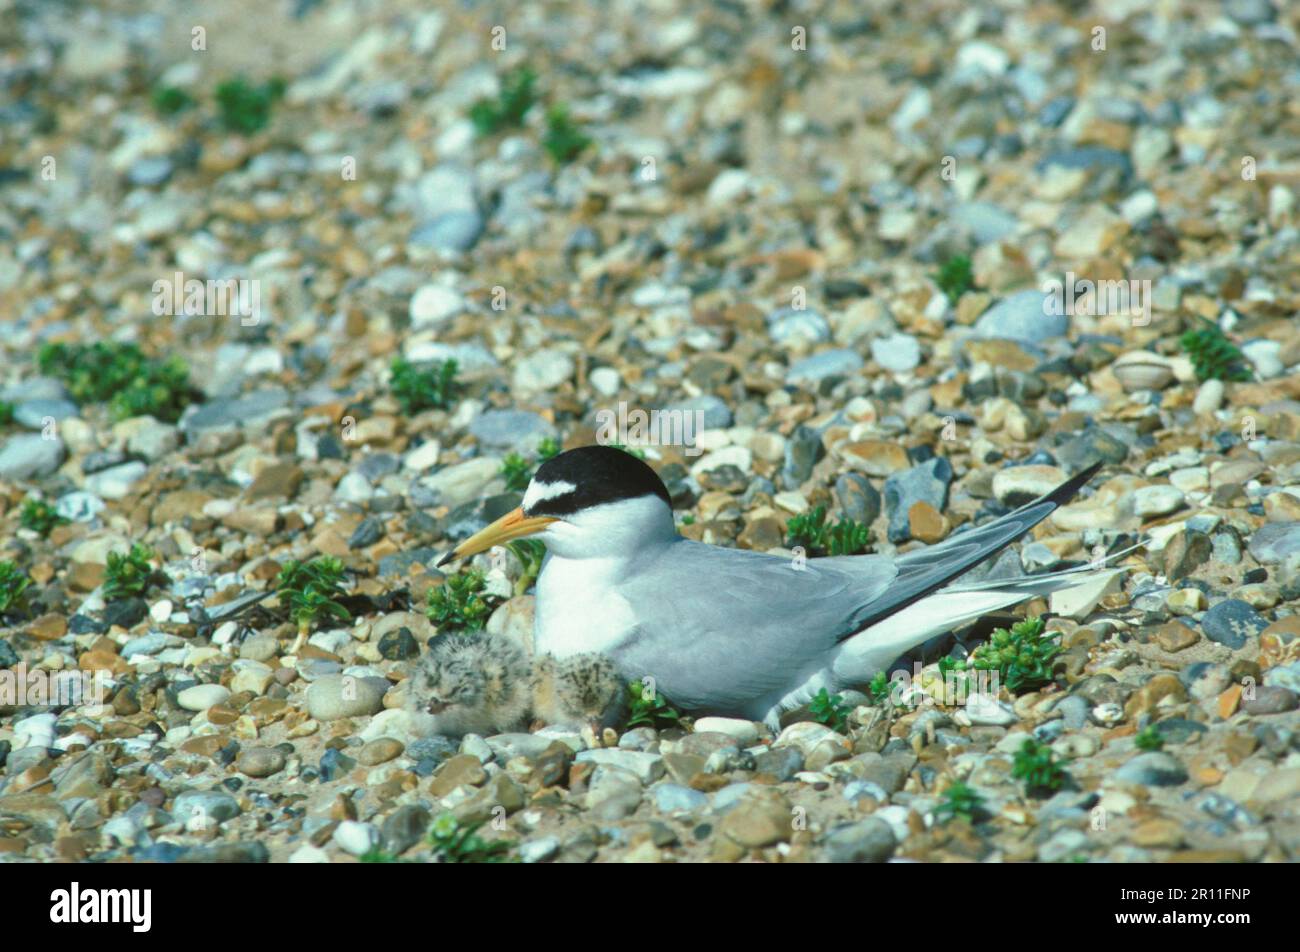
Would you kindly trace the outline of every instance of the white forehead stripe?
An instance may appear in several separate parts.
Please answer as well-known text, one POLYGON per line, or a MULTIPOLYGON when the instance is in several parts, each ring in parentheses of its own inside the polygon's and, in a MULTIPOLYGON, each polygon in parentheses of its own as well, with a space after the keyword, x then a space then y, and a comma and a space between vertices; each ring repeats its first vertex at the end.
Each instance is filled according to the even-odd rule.
POLYGON ((522 506, 526 511, 540 503, 577 490, 576 485, 563 480, 543 483, 534 480, 530 484, 523 498, 522 506))

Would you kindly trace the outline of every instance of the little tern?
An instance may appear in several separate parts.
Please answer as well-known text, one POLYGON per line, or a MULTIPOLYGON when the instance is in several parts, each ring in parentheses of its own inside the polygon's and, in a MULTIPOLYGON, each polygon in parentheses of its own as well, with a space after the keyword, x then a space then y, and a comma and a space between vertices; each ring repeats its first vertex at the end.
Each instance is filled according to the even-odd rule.
POLYGON ((1096 578, 1089 566, 1039 576, 961 583, 959 577, 1008 546, 1076 494, 1103 464, 1093 464, 1044 496, 994 520, 935 544, 899 555, 874 554, 806 559, 715 546, 685 539, 676 532, 668 491, 651 466, 620 448, 592 445, 563 452, 540 465, 518 508, 458 544, 438 565, 526 536, 537 536, 547 548, 536 587, 534 651, 561 659, 593 651, 609 657, 626 679, 654 678, 654 688, 684 710, 759 719, 775 729, 783 712, 807 703, 823 687, 832 692, 865 683, 912 648, 996 610, 1096 578))

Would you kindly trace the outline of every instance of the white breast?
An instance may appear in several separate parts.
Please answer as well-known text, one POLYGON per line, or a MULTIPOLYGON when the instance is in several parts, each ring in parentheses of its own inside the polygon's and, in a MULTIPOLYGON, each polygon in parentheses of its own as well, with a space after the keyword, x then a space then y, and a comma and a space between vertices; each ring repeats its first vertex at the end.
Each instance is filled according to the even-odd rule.
POLYGON ((631 635, 636 626, 636 620, 626 600, 619 596, 614 581, 621 566, 619 560, 562 558, 552 553, 545 559, 537 585, 534 649, 537 654, 550 654, 561 658, 586 652, 608 653, 613 647, 631 635))

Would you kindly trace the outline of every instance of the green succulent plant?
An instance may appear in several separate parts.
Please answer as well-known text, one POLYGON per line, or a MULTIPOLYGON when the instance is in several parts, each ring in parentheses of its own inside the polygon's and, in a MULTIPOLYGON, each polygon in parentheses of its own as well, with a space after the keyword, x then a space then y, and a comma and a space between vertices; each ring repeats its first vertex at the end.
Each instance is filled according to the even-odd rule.
POLYGON ((499 92, 495 98, 481 99, 474 103, 469 112, 469 117, 480 136, 489 136, 505 129, 521 127, 528 112, 538 99, 535 89, 537 78, 536 74, 530 67, 524 66, 507 73, 501 80, 499 92))
POLYGON ((253 84, 242 77, 236 77, 219 83, 215 93, 220 121, 227 130, 246 135, 256 134, 270 122, 274 104, 282 97, 286 87, 285 80, 275 77, 259 84, 253 84))
POLYGON ((156 554, 148 547, 136 542, 126 554, 112 552, 108 554, 102 593, 106 602, 113 602, 144 595, 153 579, 154 571, 151 561, 156 554))
POLYGON ((591 138, 584 133, 572 117, 567 107, 562 104, 555 104, 548 109, 546 115, 546 131, 542 141, 543 147, 554 163, 558 165, 568 164, 593 143, 591 138))
POLYGON ((44 344, 38 352, 37 363, 42 374, 63 379, 77 404, 108 402, 111 415, 116 421, 146 414, 167 422, 176 422, 193 397, 186 363, 178 357, 157 360, 149 359, 134 343, 96 342, 88 345, 44 344))
POLYGON ((151 100, 154 110, 162 115, 174 115, 193 106, 196 101, 183 89, 172 86, 159 86, 154 88, 151 95, 151 100))
POLYGON ((1013 695, 1033 690, 1052 682, 1052 662, 1062 649, 1059 631, 1043 637, 1044 623, 1041 618, 1030 618, 1014 624, 1010 629, 995 629, 988 642, 977 647, 965 662, 950 663, 950 670, 997 671, 999 681, 1013 695))
POLYGON ((977 817, 984 809, 984 800, 980 794, 963 782, 955 781, 945 788, 941 802, 936 809, 936 815, 942 822, 948 822, 954 819, 961 819, 973 824, 977 817))
POLYGON ((823 686, 808 704, 809 713, 815 721, 825 725, 840 733, 846 733, 848 729, 848 716, 852 713, 852 709, 839 694, 831 695, 823 686))
POLYGON ((25 592, 31 584, 31 580, 13 561, 0 561, 0 616, 16 609, 23 597, 25 592))
POLYGON ((811 556, 829 555, 834 556, 859 554, 866 551, 869 546, 871 535, 868 527, 848 518, 843 518, 828 526, 826 506, 818 505, 808 512, 794 517, 787 521, 787 546, 801 546, 811 556))
POLYGON ((511 452, 504 457, 499 473, 504 477, 506 489, 513 492, 521 492, 526 489, 532 477, 533 467, 521 454, 511 452))
POLYGON ((56 509, 43 499, 29 498, 24 502, 20 515, 20 523, 23 527, 35 532, 42 537, 48 537, 49 533, 57 526, 69 522, 63 517, 58 515, 56 509))
POLYGON ((1027 795, 1038 797, 1046 797, 1062 788, 1069 780, 1069 775, 1056 760, 1049 746, 1032 739, 1026 739, 1013 758, 1012 777, 1024 781, 1027 795))
POLYGON ((633 680, 628 683, 629 701, 629 717, 626 725, 628 729, 644 726, 660 729, 679 725, 681 714, 658 692, 647 686, 643 680, 633 680))
POLYGON ((877 706, 883 705, 891 699, 892 685, 885 671, 880 671, 875 674, 867 686, 867 693, 872 705, 877 706))
POLYGON ((1218 325, 1203 319, 1197 328, 1186 331, 1180 338, 1181 347, 1191 360, 1198 379, 1203 381, 1213 379, 1235 382, 1250 381, 1252 377, 1245 355, 1231 342, 1218 325))
POLYGON ((513 843, 505 840, 487 840, 476 833, 484 823, 462 824, 449 812, 444 812, 434 819, 430 829, 429 842, 433 849, 433 861, 443 863, 498 863, 508 861, 508 855, 513 843))
POLYGON ((973 286, 973 274, 971 258, 964 255, 955 255, 944 261, 938 273, 934 275, 934 280, 951 304, 955 305, 962 295, 973 286))
POLYGON ((342 585, 346 570, 341 560, 335 557, 323 556, 307 562, 290 560, 282 567, 277 579, 277 591, 283 601, 287 602, 290 616, 297 625, 301 637, 314 627, 325 621, 347 622, 352 617, 341 601, 346 595, 342 585))
POLYGON ((514 590, 516 595, 525 594, 539 576, 543 559, 546 553, 546 546, 541 540, 534 538, 523 538, 506 543, 520 560, 523 565, 523 571, 519 579, 515 581, 514 590))
POLYGON ((459 574, 448 576, 443 585, 429 590, 427 598, 427 616, 438 628, 440 633, 460 631, 478 631, 484 628, 492 610, 485 592, 485 574, 478 569, 470 569, 459 574))
POLYGON ((429 409, 448 409, 460 388, 455 378, 458 370, 457 362, 451 359, 426 366, 417 366, 397 357, 391 364, 390 390, 399 402, 404 412, 410 414, 429 409))
POLYGON ((1163 750, 1164 744, 1164 739, 1155 724, 1150 724, 1134 735, 1134 742, 1138 749, 1150 752, 1163 750))

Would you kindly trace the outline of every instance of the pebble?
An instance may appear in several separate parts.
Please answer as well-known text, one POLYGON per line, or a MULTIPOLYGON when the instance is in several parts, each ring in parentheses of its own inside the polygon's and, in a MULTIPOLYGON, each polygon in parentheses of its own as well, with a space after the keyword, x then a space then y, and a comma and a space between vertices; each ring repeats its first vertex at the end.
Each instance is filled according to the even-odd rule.
POLYGON ((1115 772, 1114 776, 1119 782, 1149 786, 1175 786, 1184 783, 1188 778, 1187 770, 1177 758, 1170 754, 1162 751, 1156 751, 1140 754, 1132 758, 1115 772))
MULTIPOLYGON (((1190 587, 1170 591, 1167 596, 1165 604, 1169 611, 1175 615, 1190 616, 1202 611, 1207 607, 1206 597, 1200 589, 1190 587)), ((1166 648, 1166 650, 1179 650, 1176 648, 1166 648)), ((1187 637, 1179 633, 1180 638, 1187 637)))
POLYGON ((652 789, 656 809, 665 814, 686 814, 700 812, 708 805, 708 797, 703 793, 675 783, 661 783, 655 785, 652 789))
POLYGON ((830 339, 830 326, 824 317, 816 311, 791 309, 787 308, 775 312, 768 316, 767 323, 768 333, 773 342, 780 344, 799 342, 810 344, 824 343, 830 339))
POLYGON ((520 844, 519 849, 520 862, 531 864, 546 862, 554 858, 559 854, 561 847, 561 842, 559 838, 554 836, 546 836, 525 841, 520 844))
POLYGON ((332 842, 346 853, 355 856, 360 856, 376 848, 380 841, 380 833, 372 824, 349 820, 344 820, 338 824, 331 837, 332 842))
POLYGON ((1185 502, 1185 494, 1171 486, 1156 485, 1137 488, 1133 495, 1134 513, 1140 517, 1149 518, 1166 515, 1179 509, 1185 502))
POLYGON ((920 345, 916 338, 908 334, 895 334, 886 337, 873 339, 870 346, 873 359, 885 369, 897 373, 904 373, 914 370, 920 365, 921 359, 920 345))
POLYGON ((236 769, 248 776, 255 778, 263 778, 271 776, 283 770, 286 762, 286 757, 283 751, 275 748, 258 747, 243 749, 235 762, 236 769))
POLYGON ((873 817, 856 822, 839 826, 829 832, 824 841, 828 861, 836 863, 877 863, 886 861, 893 853, 897 845, 893 829, 887 822, 873 817))
POLYGON ((378 713, 382 708, 386 687, 378 683, 378 679, 334 674, 317 679, 309 687, 306 693, 306 708, 311 717, 321 721, 335 720, 340 718, 366 716, 378 713))
POLYGON ((1031 501, 1050 492, 1065 481, 1067 475, 1056 466, 1015 466, 997 471, 993 479, 992 487, 995 498, 1004 505, 1015 507, 1031 501))
POLYGON ((760 736, 759 725, 751 721, 733 718, 715 717, 701 717, 694 722, 694 731, 699 732, 710 732, 724 734, 734 739, 739 746, 745 747, 758 743, 760 736))
POLYGON ((184 689, 177 694, 177 702, 183 709, 191 711, 204 711, 215 705, 222 704, 231 697, 232 692, 228 688, 215 684, 203 684, 184 689))
POLYGON ((59 438, 47 439, 37 434, 16 434, 7 439, 0 447, 0 479, 15 481, 44 477, 53 473, 62 463, 66 455, 63 442, 59 438))
POLYGON ((791 364, 786 374, 786 382, 791 385, 800 386, 814 386, 827 378, 851 376, 855 374, 863 367, 863 360, 855 351, 844 349, 832 349, 797 361, 791 364))
POLYGON ((911 537, 909 514, 912 506, 919 502, 926 502, 941 514, 947 506, 948 487, 952 480, 952 468, 945 458, 937 457, 924 463, 890 476, 886 480, 883 494, 886 513, 889 517, 888 537, 891 542, 899 543, 907 540, 911 537))
POLYGON ((190 830, 211 829, 214 824, 219 824, 238 816, 241 812, 239 805, 233 796, 219 791, 190 791, 176 795, 170 812, 190 830))
POLYGON ((1282 713, 1296 709, 1298 698, 1296 693, 1286 688, 1264 684, 1254 687, 1251 697, 1243 693, 1241 708, 1251 715, 1268 715, 1282 713))
POLYGON ((650 784, 664 775, 665 770, 662 756, 657 754, 619 749, 597 749, 578 752, 575 759, 579 763, 591 763, 619 769, 633 775, 643 784, 650 784))
POLYGON ((411 298, 409 306, 409 315, 412 328, 417 330, 440 325, 454 317, 465 309, 465 301, 461 294, 451 288, 438 284, 428 284, 419 288, 411 298))
POLYGON ((1064 335, 1068 329, 1068 317, 1063 313, 1048 313, 1056 310, 1051 305, 1051 298, 1036 290, 1025 290, 1014 293, 992 307, 981 316, 973 328, 978 337, 1006 339, 1035 344, 1064 335))
POLYGON ((1201 619, 1201 628, 1207 638, 1235 650, 1243 648, 1255 637, 1268 626, 1267 620, 1248 604, 1240 599, 1229 599, 1212 606, 1201 619))

